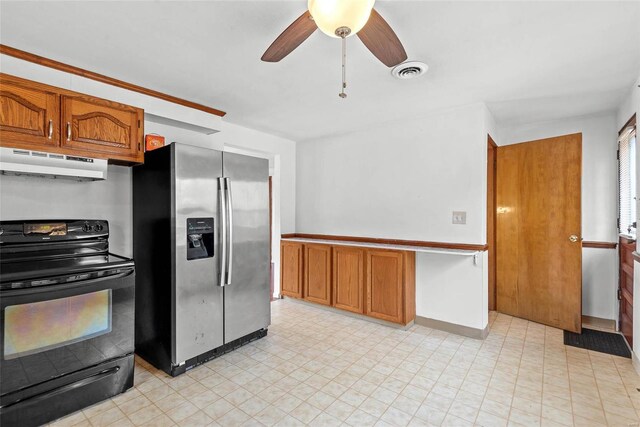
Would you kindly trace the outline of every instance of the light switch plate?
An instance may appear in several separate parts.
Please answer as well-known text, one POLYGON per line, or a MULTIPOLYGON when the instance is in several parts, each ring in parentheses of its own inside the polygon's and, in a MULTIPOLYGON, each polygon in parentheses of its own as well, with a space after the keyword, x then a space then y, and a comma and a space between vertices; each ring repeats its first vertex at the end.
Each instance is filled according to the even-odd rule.
POLYGON ((453 211, 452 218, 452 223, 455 224, 466 224, 466 211, 453 211))

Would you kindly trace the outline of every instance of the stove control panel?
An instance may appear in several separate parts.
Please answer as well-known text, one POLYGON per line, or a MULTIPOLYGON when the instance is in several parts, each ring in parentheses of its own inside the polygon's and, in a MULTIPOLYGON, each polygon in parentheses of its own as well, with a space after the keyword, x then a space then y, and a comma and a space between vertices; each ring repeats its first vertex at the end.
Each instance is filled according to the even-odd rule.
POLYGON ((0 222, 0 244, 13 243, 24 243, 46 241, 66 241, 90 238, 108 238, 109 232, 108 220, 30 220, 28 221, 6 221, 0 222))

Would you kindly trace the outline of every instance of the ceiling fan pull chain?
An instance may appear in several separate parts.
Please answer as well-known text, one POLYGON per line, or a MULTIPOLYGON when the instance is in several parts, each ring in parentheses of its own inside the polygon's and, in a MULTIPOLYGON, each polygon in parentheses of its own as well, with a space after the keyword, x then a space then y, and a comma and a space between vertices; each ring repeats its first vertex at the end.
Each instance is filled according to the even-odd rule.
POLYGON ((348 96, 345 92, 346 86, 346 37, 342 35, 342 86, 341 91, 339 94, 339 96, 344 99, 348 96))

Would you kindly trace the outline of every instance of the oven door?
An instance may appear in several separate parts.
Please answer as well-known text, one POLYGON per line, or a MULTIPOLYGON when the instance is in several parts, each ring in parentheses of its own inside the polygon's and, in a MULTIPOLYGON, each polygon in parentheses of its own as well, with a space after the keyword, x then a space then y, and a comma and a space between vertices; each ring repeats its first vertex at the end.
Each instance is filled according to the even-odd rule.
POLYGON ((32 386, 132 353, 134 349, 134 286, 135 280, 133 266, 95 273, 96 277, 91 273, 63 278, 54 285, 0 291, 1 320, 0 329, 0 364, 2 405, 7 404, 12 398, 6 395, 19 391, 21 396, 32 386))

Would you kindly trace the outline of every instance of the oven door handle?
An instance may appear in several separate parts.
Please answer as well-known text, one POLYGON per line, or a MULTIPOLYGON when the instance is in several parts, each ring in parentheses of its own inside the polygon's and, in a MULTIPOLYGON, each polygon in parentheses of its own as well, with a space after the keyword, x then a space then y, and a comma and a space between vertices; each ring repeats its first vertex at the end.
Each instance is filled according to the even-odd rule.
MULTIPOLYGON (((40 293, 46 291, 59 290, 61 291, 75 288, 79 288, 85 285, 89 282, 96 283, 106 280, 118 279, 129 276, 135 272, 135 268, 131 267, 129 268, 121 268, 117 273, 107 274, 95 277, 88 277, 80 280, 64 283, 37 286, 33 286, 21 288, 3 288, 0 293, 3 297, 26 295, 40 293)), ((121 286, 113 286, 111 288, 118 288, 121 286)), ((60 276, 63 277, 70 277, 68 276, 60 276)))

